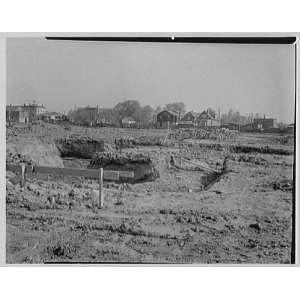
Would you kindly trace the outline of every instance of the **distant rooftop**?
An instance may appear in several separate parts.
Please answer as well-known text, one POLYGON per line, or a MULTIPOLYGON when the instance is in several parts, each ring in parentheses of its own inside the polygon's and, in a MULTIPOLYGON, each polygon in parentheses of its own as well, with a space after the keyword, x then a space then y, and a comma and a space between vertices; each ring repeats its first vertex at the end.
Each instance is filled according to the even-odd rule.
POLYGON ((25 103, 21 105, 9 104, 6 105, 7 109, 9 107, 15 108, 20 107, 18 108, 25 107, 39 107, 44 108, 46 107, 42 104, 39 104, 34 102, 32 103, 25 103))
POLYGON ((29 107, 31 106, 32 107, 40 107, 44 108, 46 107, 42 104, 39 104, 34 102, 32 103, 25 103, 21 106, 26 107, 24 106, 29 107))

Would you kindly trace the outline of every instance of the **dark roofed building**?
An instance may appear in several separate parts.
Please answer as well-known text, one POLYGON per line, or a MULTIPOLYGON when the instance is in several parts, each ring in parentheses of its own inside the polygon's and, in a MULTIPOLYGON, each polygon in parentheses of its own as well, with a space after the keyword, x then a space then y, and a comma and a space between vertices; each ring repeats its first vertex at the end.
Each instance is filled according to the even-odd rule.
POLYGON ((198 114, 194 111, 190 111, 186 113, 185 114, 180 120, 178 123, 178 127, 181 128, 191 128, 195 126, 195 122, 198 114))
POLYGON ((181 121, 190 121, 194 123, 196 120, 198 114, 197 113, 193 111, 190 111, 186 113, 181 119, 181 121))
POLYGON ((175 112, 167 110, 164 110, 157 114, 157 127, 160 128, 166 128, 164 129, 170 128, 175 125, 176 125, 179 120, 179 114, 175 112))
POLYGON ((253 125, 254 129, 257 129, 266 130, 274 127, 275 120, 272 118, 267 118, 263 117, 265 118, 255 118, 253 121, 253 125))

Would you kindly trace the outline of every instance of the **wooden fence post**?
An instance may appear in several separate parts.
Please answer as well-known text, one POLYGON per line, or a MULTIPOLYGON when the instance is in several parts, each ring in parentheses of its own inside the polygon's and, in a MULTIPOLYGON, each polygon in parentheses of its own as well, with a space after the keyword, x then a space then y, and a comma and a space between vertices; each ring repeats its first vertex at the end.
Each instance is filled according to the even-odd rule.
POLYGON ((99 207, 102 208, 104 204, 103 193, 103 168, 100 168, 99 173, 99 207))
POLYGON ((21 165, 21 187, 24 187, 25 185, 25 165, 23 162, 21 165))

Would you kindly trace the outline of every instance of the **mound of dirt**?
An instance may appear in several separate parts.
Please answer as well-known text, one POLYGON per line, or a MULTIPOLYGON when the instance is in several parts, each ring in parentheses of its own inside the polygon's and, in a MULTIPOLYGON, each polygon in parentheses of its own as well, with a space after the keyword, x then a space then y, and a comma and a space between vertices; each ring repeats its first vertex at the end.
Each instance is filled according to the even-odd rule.
POLYGON ((135 143, 135 139, 132 137, 125 137, 127 138, 123 138, 115 139, 115 144, 116 148, 121 149, 127 148, 131 148, 134 147, 135 143))
POLYGON ((23 162, 28 163, 32 163, 36 165, 58 167, 64 167, 63 162, 60 156, 60 154, 54 143, 45 143, 39 140, 40 139, 28 139, 24 140, 20 139, 16 142, 8 142, 6 146, 6 161, 9 163, 18 163, 23 162))
POLYGON ((98 168, 102 167, 104 169, 109 170, 130 171, 134 171, 134 178, 124 178, 123 181, 133 183, 147 181, 153 181, 160 176, 149 156, 139 153, 127 153, 107 152, 95 153, 88 167, 89 168, 98 168))
POLYGON ((161 146, 163 143, 163 138, 162 138, 158 136, 149 136, 143 135, 135 138, 133 137, 128 137, 116 139, 115 142, 116 146, 120 149, 128 148, 132 148, 136 146, 161 146))
POLYGON ((177 140, 192 139, 197 139, 218 140, 228 140, 236 138, 238 134, 238 132, 234 130, 230 130, 225 128, 213 128, 209 130, 205 129, 198 128, 194 128, 192 129, 177 129, 173 130, 171 134, 169 134, 169 138, 177 140))
MULTIPOLYGON (((200 148, 214 150, 219 151, 228 150, 232 153, 258 153, 265 154, 286 155, 292 155, 294 150, 290 149, 281 147, 271 147, 267 145, 266 146, 260 145, 249 145, 235 144, 217 143, 213 142, 209 143, 206 141, 202 141, 197 144, 200 148)), ((187 143, 192 143, 192 140, 187 140, 187 143)))
POLYGON ((64 138, 55 140, 55 143, 62 157, 74 157, 88 159, 92 158, 95 153, 105 151, 104 142, 103 140, 97 140, 87 137, 67 137, 69 138, 64 138))
POLYGON ((292 135, 284 135, 286 136, 282 136, 276 137, 274 138, 275 142, 282 145, 293 145, 294 143, 294 136, 292 135))
POLYGON ((273 189, 275 190, 279 190, 287 192, 292 192, 293 188, 293 181, 291 180, 285 179, 287 180, 283 180, 278 182, 275 182, 271 185, 273 185, 273 189))
POLYGON ((266 146, 258 146, 240 145, 231 145, 230 147, 230 151, 236 153, 249 153, 254 152, 266 154, 288 155, 294 154, 293 153, 293 151, 288 149, 277 148, 266 146))
POLYGON ((237 159, 239 162, 243 162, 255 164, 260 165, 267 165, 268 163, 269 162, 265 159, 261 157, 256 155, 242 154, 238 156, 237 159))
POLYGON ((135 141, 135 145, 148 146, 161 146, 163 143, 163 138, 159 136, 151 136, 141 135, 143 136, 139 136, 135 141))

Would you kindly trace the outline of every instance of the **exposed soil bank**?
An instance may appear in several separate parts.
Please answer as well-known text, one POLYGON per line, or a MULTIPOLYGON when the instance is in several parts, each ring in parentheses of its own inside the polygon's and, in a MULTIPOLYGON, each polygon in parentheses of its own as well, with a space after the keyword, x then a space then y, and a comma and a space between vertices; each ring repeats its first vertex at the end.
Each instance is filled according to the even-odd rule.
POLYGON ((32 163, 36 165, 45 166, 60 167, 64 167, 63 161, 60 156, 60 153, 57 148, 55 144, 50 142, 46 143, 41 141, 38 139, 32 138, 34 139, 28 139, 26 140, 20 139, 14 142, 6 144, 6 161, 10 163, 18 163, 23 162, 28 163, 32 163))
POLYGON ((88 159, 92 158, 95 153, 105 151, 104 146, 104 141, 102 140, 98 140, 92 139, 88 137, 80 138, 72 137, 68 137, 70 138, 57 139, 56 138, 55 143, 62 157, 74 157, 79 158, 88 159))
POLYGON ((150 158, 140 153, 125 153, 107 152, 102 153, 96 153, 90 163, 88 168, 102 168, 111 170, 130 171, 134 171, 134 178, 127 178, 122 180, 128 182, 133 183, 145 181, 153 181, 160 176, 159 174, 150 158))
POLYGON ((118 149, 131 148, 138 146, 162 146, 164 138, 163 138, 159 136, 147 136, 143 135, 141 136, 136 138, 132 137, 128 137, 116 139, 114 141, 118 149))
POLYGON ((259 147, 261 146, 254 146, 236 145, 231 145, 230 148, 231 152, 240 153, 247 153, 254 152, 266 154, 288 155, 290 155, 294 153, 290 150, 278 148, 275 148, 267 146, 259 147))
POLYGON ((293 151, 289 149, 275 148, 276 147, 264 146, 241 145, 227 144, 229 145, 219 143, 215 143, 209 142, 211 143, 200 143, 198 144, 200 148, 222 151, 228 149, 230 152, 235 153, 259 153, 266 154, 285 155, 292 155, 293 151))

